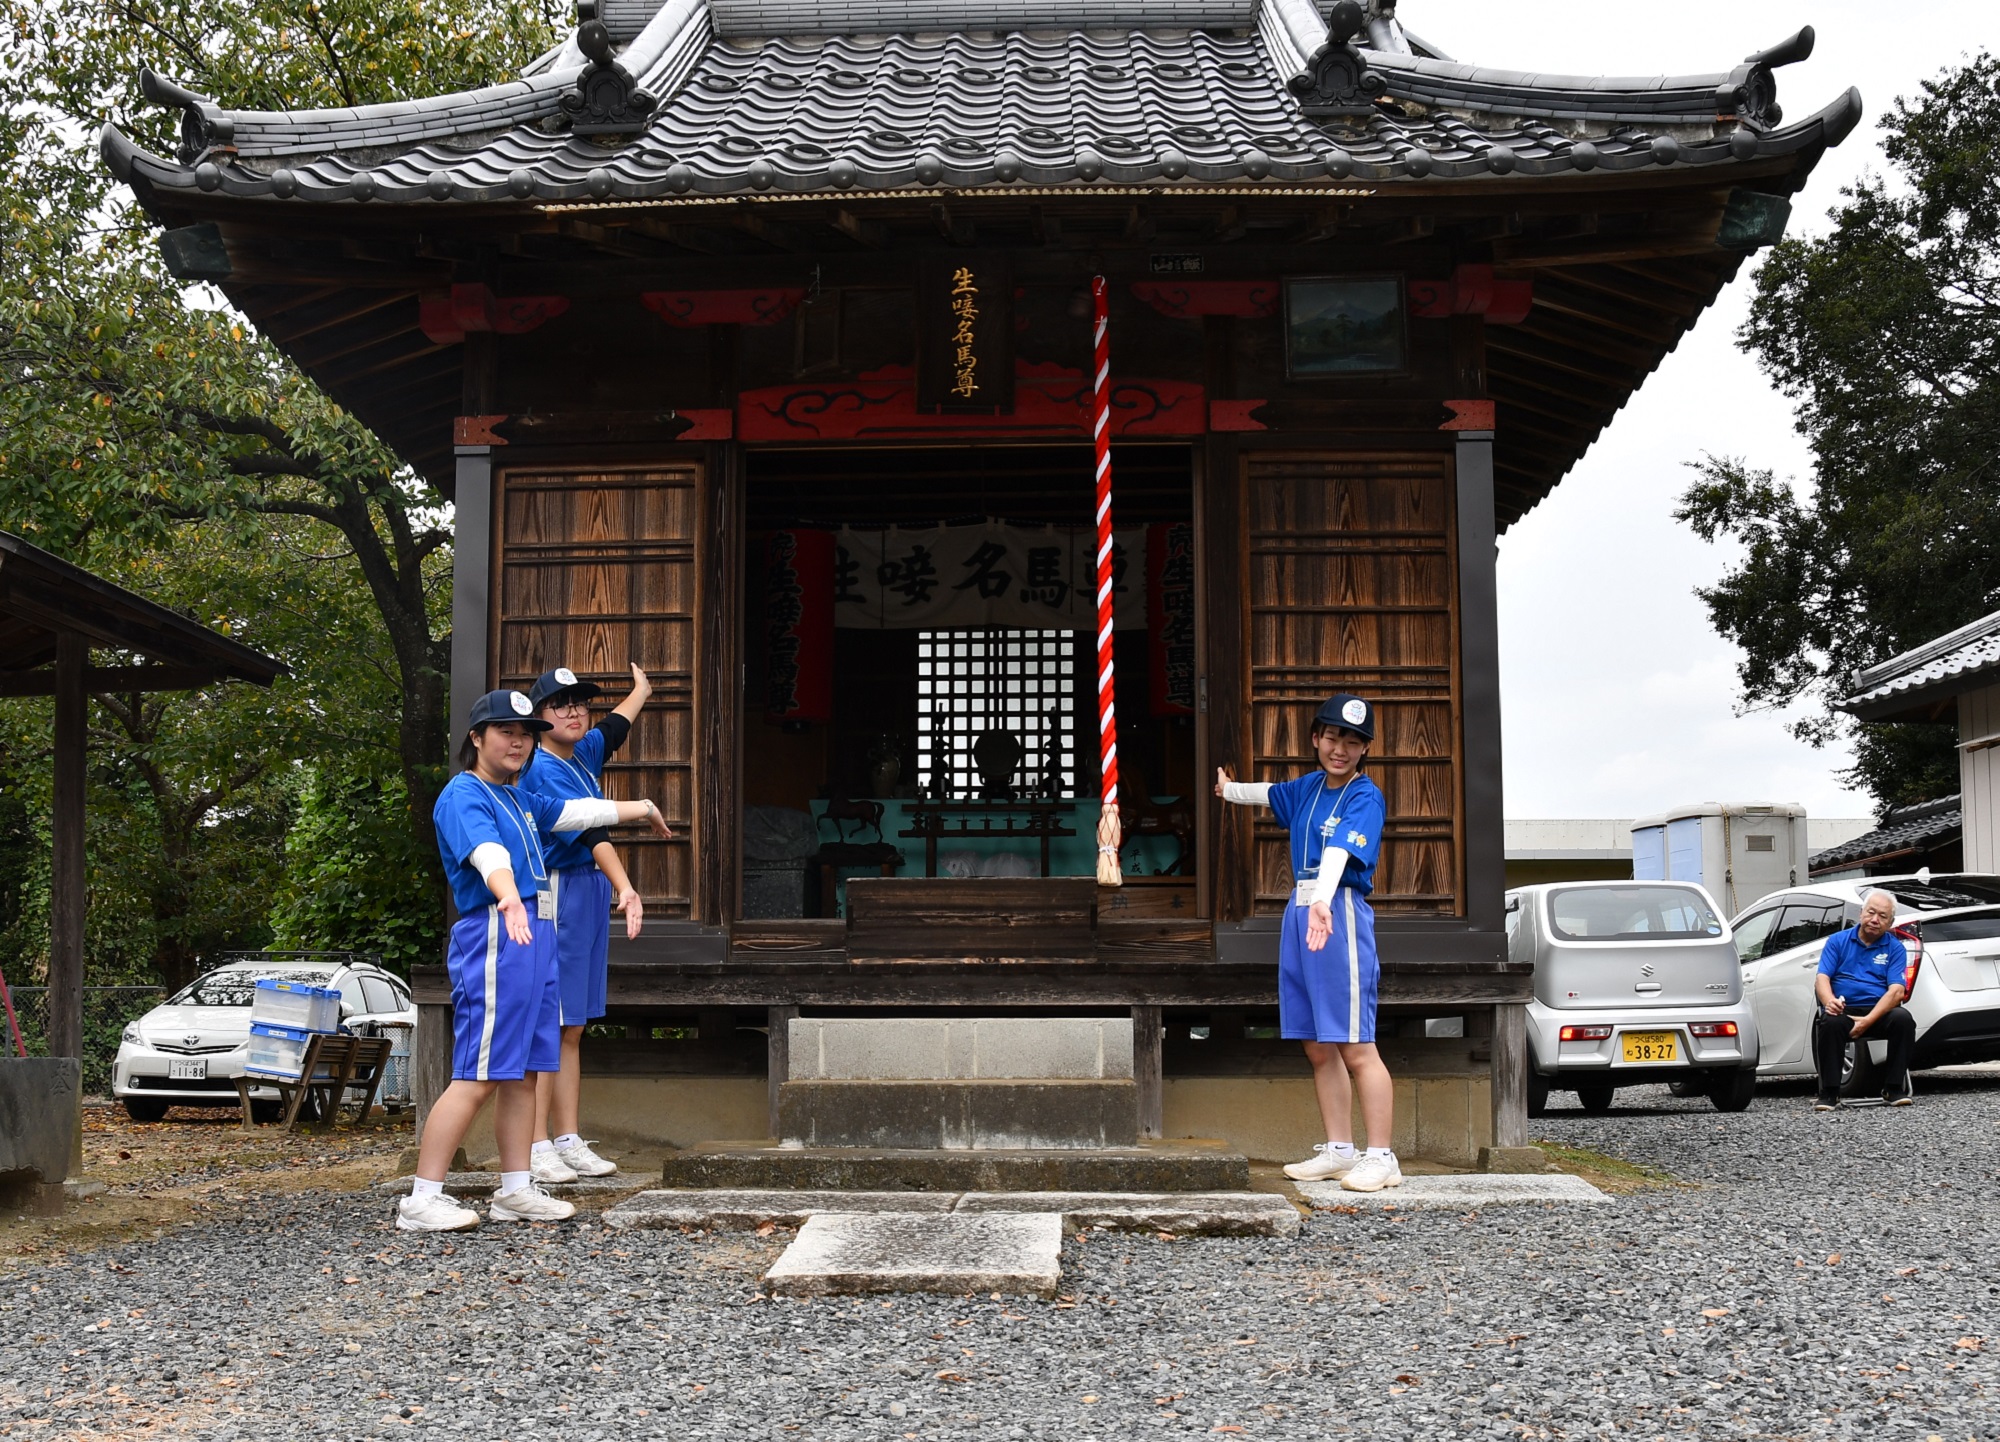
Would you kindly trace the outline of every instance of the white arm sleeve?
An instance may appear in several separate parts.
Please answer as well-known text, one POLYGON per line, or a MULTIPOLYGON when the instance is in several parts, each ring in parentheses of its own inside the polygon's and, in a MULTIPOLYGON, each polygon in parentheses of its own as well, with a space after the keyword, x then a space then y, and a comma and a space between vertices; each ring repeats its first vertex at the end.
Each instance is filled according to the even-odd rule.
POLYGON ((1223 799, 1228 802, 1241 805, 1268 805, 1272 783, 1247 783, 1230 781, 1223 784, 1223 799))
POLYGON ((558 833, 583 831, 598 827, 610 827, 618 824, 617 805, 613 801, 588 798, 567 801, 553 829, 558 833))
POLYGON ((1311 898, 1312 903, 1330 902, 1340 885, 1349 857, 1345 849, 1330 844, 1323 851, 1311 898))
POLYGON ((485 842, 475 847, 468 858, 470 863, 483 879, 488 881, 494 872, 513 869, 511 859, 505 847, 496 842, 485 842))

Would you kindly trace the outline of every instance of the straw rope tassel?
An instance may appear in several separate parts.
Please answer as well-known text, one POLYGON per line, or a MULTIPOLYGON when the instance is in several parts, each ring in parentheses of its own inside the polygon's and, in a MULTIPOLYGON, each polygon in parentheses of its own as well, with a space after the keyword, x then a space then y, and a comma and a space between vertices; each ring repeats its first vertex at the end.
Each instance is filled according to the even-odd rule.
POLYGON ((1101 760, 1101 810, 1097 830, 1097 884, 1114 887, 1122 885, 1121 849, 1122 833, 1119 815, 1113 650, 1113 546, 1109 420, 1108 288, 1103 276, 1092 278, 1094 318, 1094 425, 1097 552, 1097 648, 1098 704, 1101 760))

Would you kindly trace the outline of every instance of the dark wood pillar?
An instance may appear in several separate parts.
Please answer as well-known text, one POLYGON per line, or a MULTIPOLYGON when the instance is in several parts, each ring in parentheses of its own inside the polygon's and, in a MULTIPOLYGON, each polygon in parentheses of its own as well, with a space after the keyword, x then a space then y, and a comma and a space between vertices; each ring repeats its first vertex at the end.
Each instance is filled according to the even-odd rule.
POLYGON ((82 634, 66 630, 58 633, 54 713, 52 830, 51 927, 45 1032, 50 1056, 81 1058, 86 868, 85 861, 85 765, 87 742, 87 697, 83 686, 88 647, 82 634))
POLYGON ((1159 1139, 1163 1134, 1163 1012, 1160 1006, 1136 1005, 1131 1008, 1133 1035, 1133 1069, 1137 1093, 1138 1131, 1141 1139, 1159 1139))
POLYGON ((1459 575, 1460 669, 1464 803, 1464 887, 1467 923, 1476 931, 1503 932, 1505 882, 1494 502, 1493 432, 1460 431, 1456 447, 1456 512, 1459 575))
POLYGON ((492 564, 494 547, 493 482, 490 447, 458 447, 454 496, 454 535, 450 711, 448 731, 454 753, 473 702, 489 688, 489 631, 492 595, 492 564))
POLYGON ((1493 1144, 1495 1149, 1528 1147, 1527 1086, 1528 1050, 1526 1034, 1526 1007, 1521 1004, 1501 1004, 1494 1007, 1491 1053, 1493 1144))

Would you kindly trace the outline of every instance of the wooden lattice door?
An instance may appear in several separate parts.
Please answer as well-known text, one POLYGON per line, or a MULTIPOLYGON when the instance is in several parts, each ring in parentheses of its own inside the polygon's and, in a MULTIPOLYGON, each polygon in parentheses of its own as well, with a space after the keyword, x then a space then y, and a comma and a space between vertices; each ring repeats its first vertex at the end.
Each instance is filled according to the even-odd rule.
MULTIPOLYGON (((1315 708, 1327 695, 1346 690, 1377 703, 1377 734, 1366 768, 1386 795, 1387 821, 1373 900, 1378 911, 1406 914, 1463 915, 1462 804, 1453 472, 1449 453, 1335 453, 1255 454, 1242 458, 1247 515, 1250 736, 1256 779, 1278 782, 1314 765, 1309 731, 1315 708)), ((1286 835, 1262 811, 1253 829, 1255 908, 1266 914, 1282 907, 1291 878, 1286 835)))
POLYGON ((684 463, 637 470, 514 470, 501 477, 497 551, 501 583, 497 590, 493 666, 499 684, 526 688, 540 672, 562 664, 604 685, 611 698, 625 694, 632 660, 645 667, 656 689, 631 736, 606 771, 606 791, 616 799, 650 796, 660 804, 675 835, 663 843, 638 830, 620 831, 617 840, 628 871, 653 917, 684 918, 691 916, 696 856, 703 839, 696 833, 696 685, 699 601, 697 554, 704 480, 700 466, 684 463))

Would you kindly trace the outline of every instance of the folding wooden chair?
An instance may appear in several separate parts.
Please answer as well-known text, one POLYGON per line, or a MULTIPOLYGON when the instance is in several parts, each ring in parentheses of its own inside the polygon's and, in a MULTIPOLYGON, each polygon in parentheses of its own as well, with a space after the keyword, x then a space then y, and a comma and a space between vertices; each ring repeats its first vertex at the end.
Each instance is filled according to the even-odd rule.
POLYGON ((300 1128, 304 1104, 310 1096, 323 1133, 332 1131, 337 1123, 340 1104, 351 1086, 365 1087, 356 1120, 365 1120, 372 1107, 394 1044, 388 1039, 317 1033, 307 1045, 299 1079, 239 1076, 236 1080, 244 1130, 255 1130, 250 1093, 252 1085, 266 1085, 278 1090, 285 1106, 279 1123, 288 1131, 300 1128))

